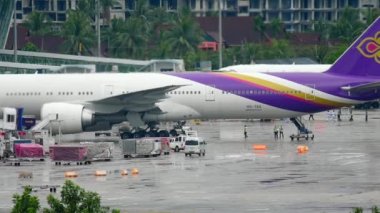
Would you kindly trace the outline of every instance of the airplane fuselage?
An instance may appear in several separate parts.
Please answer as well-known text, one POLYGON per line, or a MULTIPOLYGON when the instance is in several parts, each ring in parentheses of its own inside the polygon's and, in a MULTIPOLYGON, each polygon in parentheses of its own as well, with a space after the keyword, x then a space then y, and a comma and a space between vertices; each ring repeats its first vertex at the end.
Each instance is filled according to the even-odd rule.
MULTIPOLYGON (((373 99, 379 94, 372 92, 355 97, 341 90, 342 86, 357 84, 371 81, 365 78, 337 76, 321 73, 298 73, 293 75, 289 73, 246 73, 242 74, 236 73, 190 73, 139 73, 117 74, 112 73, 88 74, 50 74, 18 75, 1 75, 0 96, 0 107, 24 107, 24 113, 39 116, 41 108, 45 103, 58 102, 76 103, 81 102, 89 102, 117 95, 133 93, 138 91, 170 85, 184 85, 177 89, 167 92, 167 97, 156 104, 165 111, 176 111, 176 113, 146 114, 143 120, 176 120, 202 118, 207 119, 224 119, 292 117, 354 104, 373 99)), ((112 113, 122 110, 122 106, 110 106, 103 107, 105 113, 112 113)))

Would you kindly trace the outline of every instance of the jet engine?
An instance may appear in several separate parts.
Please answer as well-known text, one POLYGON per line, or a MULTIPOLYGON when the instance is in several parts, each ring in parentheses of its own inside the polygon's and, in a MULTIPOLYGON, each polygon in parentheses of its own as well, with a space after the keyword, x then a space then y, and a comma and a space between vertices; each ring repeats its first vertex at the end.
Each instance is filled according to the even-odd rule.
POLYGON ((84 131, 87 127, 91 127, 95 122, 94 116, 94 112, 86 108, 82 105, 78 104, 62 103, 47 103, 42 106, 41 113, 41 117, 42 121, 46 120, 50 121, 53 133, 58 133, 60 128, 61 133, 65 134, 78 133, 84 131))

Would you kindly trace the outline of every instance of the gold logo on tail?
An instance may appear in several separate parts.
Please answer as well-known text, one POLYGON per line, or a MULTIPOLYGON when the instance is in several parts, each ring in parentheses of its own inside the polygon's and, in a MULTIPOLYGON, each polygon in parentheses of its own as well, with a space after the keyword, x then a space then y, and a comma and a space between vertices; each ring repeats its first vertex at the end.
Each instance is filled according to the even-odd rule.
POLYGON ((373 37, 368 37, 362 40, 356 48, 357 48, 360 53, 364 56, 368 58, 374 58, 376 62, 380 64, 380 31, 376 33, 377 34, 373 37))

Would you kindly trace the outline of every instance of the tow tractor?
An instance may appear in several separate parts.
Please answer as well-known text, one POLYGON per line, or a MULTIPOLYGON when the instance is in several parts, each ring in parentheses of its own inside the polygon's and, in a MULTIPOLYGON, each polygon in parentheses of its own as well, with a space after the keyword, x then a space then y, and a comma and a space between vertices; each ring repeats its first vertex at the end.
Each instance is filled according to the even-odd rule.
POLYGON ((298 130, 298 132, 299 133, 290 135, 291 140, 292 142, 295 138, 298 142, 298 140, 303 139, 309 140, 309 137, 312 141, 314 138, 314 133, 310 130, 306 128, 304 124, 301 120, 301 118, 290 118, 290 120, 294 123, 298 130))

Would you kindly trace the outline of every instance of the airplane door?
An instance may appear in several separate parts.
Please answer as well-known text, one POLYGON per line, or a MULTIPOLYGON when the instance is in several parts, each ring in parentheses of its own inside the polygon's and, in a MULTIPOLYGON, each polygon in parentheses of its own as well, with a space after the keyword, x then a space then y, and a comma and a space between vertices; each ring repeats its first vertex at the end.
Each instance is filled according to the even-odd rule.
POLYGON ((206 85, 205 90, 205 100, 208 101, 215 101, 215 85, 206 85))
POLYGON ((106 96, 112 96, 114 92, 113 89, 114 91, 114 86, 112 85, 105 85, 104 88, 104 92, 103 90, 104 96, 108 97, 106 96))
POLYGON ((304 85, 308 87, 308 91, 305 94, 305 100, 315 100, 315 84, 307 84, 309 85, 304 85))

